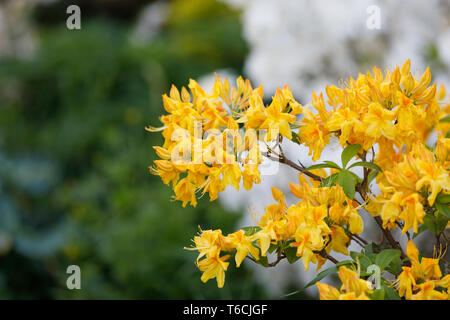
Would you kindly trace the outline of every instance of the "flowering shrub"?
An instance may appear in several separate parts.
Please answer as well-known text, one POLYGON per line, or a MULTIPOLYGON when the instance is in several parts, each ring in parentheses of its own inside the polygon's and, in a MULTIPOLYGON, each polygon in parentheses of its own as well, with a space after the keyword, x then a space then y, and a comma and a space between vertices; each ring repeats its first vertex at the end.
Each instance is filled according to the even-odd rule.
POLYGON ((190 80, 189 90, 172 87, 169 95, 163 95, 164 108, 170 114, 161 116, 162 128, 147 127, 149 131, 162 131, 164 146, 153 146, 159 158, 149 172, 160 176, 164 183, 173 187, 175 200, 196 207, 197 197, 208 193, 212 202, 229 184, 238 190, 241 182, 247 191, 261 181, 261 165, 264 158, 296 168, 299 174, 298 184, 290 184, 290 192, 300 200, 288 206, 284 194, 276 188, 271 188, 275 203, 266 207, 257 224, 224 236, 221 230, 201 230, 191 249, 199 252, 196 262, 203 282, 216 278, 219 288, 224 286, 225 274, 233 257, 237 268, 246 258, 265 267, 273 267, 284 259, 293 264, 301 258, 305 269, 313 262, 319 271, 327 259, 336 265, 321 272, 307 286, 317 283, 321 299, 449 299, 450 275, 443 274, 439 264, 448 243, 444 230, 450 225, 449 128, 449 102, 445 100, 445 88, 436 89, 436 84, 432 85, 429 67, 419 79, 412 76, 409 59, 402 67, 384 73, 375 66, 372 72, 349 79, 339 87, 326 86, 327 99, 313 92, 311 104, 303 106, 295 100, 288 86, 277 90, 268 106, 263 103, 263 87, 253 88, 248 80, 238 79, 236 88, 217 77, 211 93, 206 93, 194 80, 190 80), (306 146, 314 161, 319 160, 322 150, 335 136, 343 148, 340 165, 329 160, 306 167, 287 158, 280 144, 284 138, 306 146), (412 240, 418 233, 430 230, 436 237, 434 258, 420 256, 412 240), (379 227, 385 241, 380 244, 370 243, 361 236, 365 225, 360 215, 367 211, 379 227), (338 272, 342 285, 339 289, 318 282, 331 272, 338 272), (408 239, 407 247, 403 248, 390 232, 398 227, 408 239), (426 145, 427 138, 434 129, 439 134, 434 147, 426 145), (362 247, 361 252, 348 252, 348 245, 353 241, 362 247), (339 261, 333 256, 333 251, 349 256, 347 260, 339 261), (370 190, 376 181, 381 193, 377 196, 370 190), (362 166, 361 177, 349 169, 362 166), (270 263, 268 254, 274 257, 270 263))

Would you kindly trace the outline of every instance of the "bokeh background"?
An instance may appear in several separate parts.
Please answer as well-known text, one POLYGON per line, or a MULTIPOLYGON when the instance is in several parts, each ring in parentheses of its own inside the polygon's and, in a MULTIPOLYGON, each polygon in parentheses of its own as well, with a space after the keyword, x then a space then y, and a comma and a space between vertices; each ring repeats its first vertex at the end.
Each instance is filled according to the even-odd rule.
MULTIPOLYGON (((194 265, 195 253, 184 250, 199 228, 221 228, 225 234, 250 223, 248 208, 261 211, 270 202, 270 185, 286 189, 287 181, 296 181, 296 174, 283 168, 278 177, 264 176, 262 184, 250 192, 227 190, 218 202, 210 203, 205 197, 196 208, 182 208, 180 203, 170 201, 171 191, 158 178, 148 174, 148 167, 156 156, 151 146, 162 143, 161 136, 144 131, 146 125, 159 126, 158 118, 163 112, 161 96, 173 84, 183 86, 193 77, 208 87, 214 73, 247 76, 256 85, 263 84, 269 98, 277 88, 288 83, 301 103, 309 102, 311 91, 323 91, 325 84, 335 84, 345 77, 354 76, 375 64, 384 69, 411 59, 413 70, 422 71, 430 64, 435 81, 449 84, 450 56, 450 3, 444 0, 412 1, 376 0, 317 1, 299 0, 174 0, 170 1, 124 0, 5 0, 0 2, 0 299, 254 299, 277 298, 298 288, 308 280, 300 263, 267 270, 245 263, 238 271, 230 267, 224 289, 217 289, 215 281, 200 283, 200 273, 194 265), (72 264, 80 265, 82 276, 82 290, 68 290, 66 268, 72 264), (68 30, 66 9, 72 3, 81 7, 81 30, 68 30), (380 8, 381 26, 376 29, 367 29, 366 22, 372 11, 366 9, 373 4, 380 8)), ((308 165, 311 161, 303 150, 294 154, 287 145, 285 149, 308 165)), ((315 298, 318 294, 312 289, 293 298, 315 298)), ((323 154, 329 159, 341 153, 333 147, 323 154)))
POLYGON ((151 299, 266 298, 265 289, 255 283, 249 269, 227 275, 227 286, 220 291, 213 280, 206 284, 200 282, 201 273, 194 267, 195 253, 184 250, 201 225, 204 229, 220 226, 232 233, 242 213, 223 209, 218 203, 201 202, 197 208, 182 208, 180 203, 170 201, 171 191, 156 177, 148 174, 148 168, 155 156, 152 146, 163 143, 160 135, 147 133, 143 128, 149 124, 159 125, 158 117, 163 113, 161 94, 169 90, 171 84, 185 85, 190 77, 198 77, 222 68, 229 68, 240 74, 248 48, 242 37, 238 13, 225 4, 207 0, 159 2, 152 7, 152 1, 1 1, 0 31, 0 298, 38 299, 151 299), (82 29, 71 31, 66 28, 66 6, 77 3, 81 9, 82 29), (66 286, 66 267, 72 263, 81 267, 81 290, 68 290, 66 286))

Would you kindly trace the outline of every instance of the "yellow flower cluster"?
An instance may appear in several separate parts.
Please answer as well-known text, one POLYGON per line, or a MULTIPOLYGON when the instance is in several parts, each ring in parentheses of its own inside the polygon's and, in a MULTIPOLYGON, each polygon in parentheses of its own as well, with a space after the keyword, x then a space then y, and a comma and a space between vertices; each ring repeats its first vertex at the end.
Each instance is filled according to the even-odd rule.
POLYGON ((173 187, 176 200, 183 201, 183 207, 188 203, 196 207, 197 202, 196 192, 209 193, 211 201, 215 200, 220 192, 230 185, 238 189, 242 178, 245 189, 250 189, 254 183, 260 183, 260 174, 258 167, 261 161, 260 145, 258 139, 266 142, 277 141, 281 135, 293 139, 290 125, 296 122, 296 115, 300 113, 301 107, 294 99, 291 92, 287 86, 277 91, 270 105, 264 107, 262 86, 254 90, 249 81, 238 78, 236 87, 231 89, 227 79, 223 81, 217 76, 212 93, 206 93, 194 80, 190 80, 189 87, 191 94, 183 87, 180 91, 173 85, 169 96, 163 95, 164 108, 170 114, 161 117, 164 126, 160 128, 147 127, 148 131, 162 131, 165 145, 153 147, 161 159, 154 161, 154 166, 150 168, 150 172, 160 176, 164 183, 173 187), (245 132, 239 129, 245 126, 245 132))
POLYGON ((372 293, 371 284, 367 281, 360 278, 357 273, 343 266, 340 266, 338 274, 340 279, 343 283, 339 291, 334 287, 326 284, 320 283, 316 283, 319 291, 319 296, 321 300, 370 300, 367 294, 372 293))
MULTIPOLYGON (((327 86, 326 91, 328 98, 328 104, 334 108, 324 126, 323 136, 329 131, 336 133, 340 142, 343 146, 347 144, 360 144, 367 152, 374 144, 378 143, 384 147, 379 149, 380 155, 393 150, 387 146, 395 146, 400 149, 404 146, 410 147, 414 143, 418 141, 424 141, 434 126, 438 123, 441 110, 436 95, 436 84, 429 86, 432 78, 428 67, 419 80, 415 79, 410 71, 410 59, 401 68, 397 67, 394 71, 387 71, 385 75, 377 67, 373 67, 373 74, 369 72, 365 75, 359 74, 357 79, 350 78, 346 86, 339 88, 332 86, 327 86)), ((439 97, 445 94, 445 90, 441 90, 439 97)), ((323 99, 318 100, 323 104, 323 99)))
POLYGON ((447 194, 450 192, 450 177, 448 172, 450 151, 450 139, 440 136, 437 143, 436 154, 427 149, 423 143, 417 143, 411 147, 411 151, 404 154, 397 154, 398 161, 391 161, 390 164, 391 169, 384 171, 384 175, 381 175, 378 180, 379 186, 382 194, 372 199, 366 208, 372 215, 376 216, 381 215, 383 222, 383 227, 389 229, 394 229, 399 221, 403 221, 404 225, 402 233, 404 233, 411 228, 417 233, 419 223, 423 223, 423 219, 426 213, 424 207, 432 207, 439 192, 447 194))
POLYGON ((216 278, 219 289, 223 287, 225 278, 225 273, 230 263, 225 261, 229 259, 230 255, 220 256, 222 251, 229 252, 235 249, 236 251, 235 258, 236 266, 239 267, 245 257, 249 254, 256 259, 259 259, 259 250, 253 244, 255 237, 253 236, 247 236, 243 230, 224 236, 220 230, 202 230, 199 236, 194 237, 195 248, 188 248, 189 249, 199 250, 199 254, 197 258, 197 266, 203 273, 201 279, 204 283, 210 279, 216 278))
POLYGON ((419 260, 419 253, 416 247, 412 241, 409 241, 407 245, 407 255, 411 262, 411 267, 403 266, 403 270, 396 280, 396 284, 401 297, 405 296, 406 299, 419 300, 448 300, 450 297, 449 291, 450 285, 450 274, 443 277, 439 265, 439 257, 435 258, 427 258, 423 257, 419 260), (440 287, 443 289, 435 290, 440 287))
MULTIPOLYGON (((237 268, 246 257, 265 266, 276 264, 285 257, 291 262, 301 258, 306 270, 312 261, 319 270, 326 260, 338 262, 329 254, 333 251, 348 255, 347 247, 352 239, 365 248, 368 242, 358 236, 365 228, 358 210, 366 209, 381 227, 386 240, 403 260, 406 256, 389 231, 401 226, 403 235, 411 229, 417 234, 428 218, 441 224, 434 232, 439 243, 442 230, 448 222, 448 198, 450 191, 450 152, 449 121, 450 103, 446 100, 445 88, 436 89, 436 84, 431 85, 431 76, 429 68, 417 79, 412 75, 409 59, 402 66, 384 73, 375 66, 372 71, 347 80, 339 86, 326 86, 326 95, 312 93, 312 103, 303 106, 298 103, 287 86, 277 90, 268 105, 263 104, 263 87, 253 88, 248 80, 238 78, 235 87, 217 77, 211 92, 207 93, 192 79, 189 83, 189 90, 172 86, 169 95, 163 95, 164 108, 168 114, 161 117, 162 128, 147 127, 148 131, 162 131, 164 145, 154 147, 159 158, 150 169, 151 173, 160 176, 163 182, 173 188, 175 200, 196 206, 198 195, 208 193, 211 201, 215 200, 220 192, 230 185, 239 190, 241 182, 246 190, 261 182, 260 165, 263 157, 289 165, 300 172, 298 184, 290 184, 291 193, 300 200, 296 204, 287 205, 284 193, 272 187, 272 195, 276 202, 266 207, 256 226, 249 230, 241 230, 225 236, 221 230, 205 230, 195 237, 193 250, 198 250, 199 254, 196 263, 202 274, 202 282, 215 278, 219 287, 223 287, 229 259, 234 256, 237 268), (345 149, 342 155, 342 168, 328 161, 308 169, 285 158, 280 143, 285 138, 306 146, 313 161, 317 161, 333 135, 345 149), (433 129, 438 133, 437 145, 432 148, 425 144, 433 129), (381 192, 379 196, 373 196, 369 189, 370 183, 375 176, 381 192), (348 170, 354 166, 364 166, 362 179, 348 170), (363 160, 346 168, 349 158, 355 155, 363 160), (267 262, 267 254, 276 251, 278 257, 274 263, 267 262), (352 199, 356 191, 363 200, 352 199), (365 158, 373 152, 371 163, 365 158), (322 168, 331 168, 329 174, 322 168)), ((412 266, 398 267, 397 287, 400 295, 408 299, 449 298, 449 294, 438 287, 448 290, 450 279, 448 275, 443 277, 438 265, 439 259, 419 258, 413 243, 409 241, 407 251, 412 266)), ((324 284, 318 284, 321 299, 369 299, 372 290, 358 274, 341 265, 338 272, 343 284, 340 290, 324 284)))
POLYGON ((349 199, 339 185, 331 187, 313 187, 303 176, 299 175, 300 185, 291 184, 292 193, 303 200, 288 207, 284 194, 279 190, 273 187, 272 194, 277 203, 267 206, 258 224, 258 230, 250 235, 246 235, 244 229, 224 237, 220 230, 210 231, 204 231, 194 238, 195 247, 190 249, 199 250, 197 261, 199 269, 203 272, 202 281, 217 277, 219 287, 223 285, 224 273, 229 265, 225 261, 230 255, 220 256, 221 252, 231 252, 236 248, 236 266, 239 267, 245 257, 249 254, 256 260, 266 256, 271 244, 280 245, 285 248, 295 248, 297 257, 301 257, 306 271, 310 262, 317 263, 318 270, 326 260, 324 255, 334 251, 348 255, 347 247, 352 234, 360 234, 363 230, 363 222, 357 210, 355 203, 349 199), (203 256, 206 259, 200 260, 203 256))

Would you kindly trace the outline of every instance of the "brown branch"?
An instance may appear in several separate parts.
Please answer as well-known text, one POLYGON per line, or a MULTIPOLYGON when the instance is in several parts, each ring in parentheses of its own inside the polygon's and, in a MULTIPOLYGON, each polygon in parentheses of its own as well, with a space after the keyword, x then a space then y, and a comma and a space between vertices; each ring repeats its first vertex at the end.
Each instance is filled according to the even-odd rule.
POLYGON ((325 250, 322 250, 319 254, 323 257, 331 261, 335 264, 339 263, 340 262, 333 257, 328 254, 327 254, 325 250))
POLYGON ((321 181, 324 179, 323 178, 310 172, 305 170, 305 168, 304 168, 283 156, 279 157, 278 158, 271 155, 270 156, 270 152, 262 152, 262 155, 268 158, 269 159, 285 164, 295 169, 309 177, 317 181, 321 181))
MULTIPOLYGON (((283 254, 284 255, 278 254, 277 259, 277 260, 271 263, 268 263, 267 267, 274 267, 282 260, 286 258, 287 257, 283 254)), ((258 263, 257 260, 250 256, 247 256, 247 258, 256 263, 258 263)))
POLYGON ((355 234, 351 234, 351 235, 361 241, 364 245, 368 245, 368 242, 366 240, 355 234))
MULTIPOLYGON (((399 243, 395 240, 393 236, 389 230, 383 228, 383 223, 382 219, 378 216, 373 218, 375 219, 375 220, 378 225, 383 233, 384 236, 388 241, 390 245, 393 249, 397 249, 400 250, 401 254, 401 259, 403 259, 407 258, 402 248, 399 243)), ((367 197, 367 195, 361 185, 357 185, 356 188, 359 194, 360 194, 364 201, 366 201, 367 197)))

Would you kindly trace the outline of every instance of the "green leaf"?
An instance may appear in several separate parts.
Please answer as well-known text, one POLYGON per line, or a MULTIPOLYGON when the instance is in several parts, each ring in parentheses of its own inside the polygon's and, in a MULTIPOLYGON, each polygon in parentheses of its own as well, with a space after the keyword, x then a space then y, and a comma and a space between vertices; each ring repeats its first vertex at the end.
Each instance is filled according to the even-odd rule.
POLYGON ((338 268, 341 266, 346 265, 353 264, 353 261, 349 260, 347 260, 338 263, 334 266, 327 269, 321 272, 312 280, 301 289, 288 294, 283 297, 286 297, 297 294, 303 291, 309 287, 315 284, 327 276, 333 273, 338 272, 338 268))
POLYGON ((402 272, 402 263, 400 259, 399 260, 391 262, 390 266, 387 267, 386 270, 393 274, 397 276, 402 272))
POLYGON ((356 178, 348 171, 347 170, 343 170, 338 173, 338 176, 336 182, 338 184, 343 188, 344 192, 347 196, 349 199, 353 200, 355 193, 356 178))
POLYGON ((330 166, 330 167, 341 170, 342 168, 338 165, 332 161, 325 160, 324 163, 329 164, 330 166))
POLYGON ((444 204, 450 203, 450 194, 443 194, 442 192, 438 194, 436 198, 436 202, 438 202, 444 204))
POLYGON ((354 173, 350 171, 349 171, 351 174, 359 184, 360 183, 362 182, 362 179, 360 178, 354 173))
POLYGON ((433 234, 438 235, 444 230, 446 226, 448 221, 448 217, 441 216, 435 217, 435 216, 431 214, 427 214, 424 218, 424 224, 433 234))
POLYGON ((360 166, 375 170, 382 172, 382 170, 379 166, 374 163, 370 162, 360 161, 362 162, 357 162, 352 164, 348 169, 352 168, 353 167, 360 166))
POLYGON ((369 185, 372 181, 373 180, 376 178, 379 172, 380 171, 375 170, 375 171, 370 172, 368 176, 368 180, 367 185, 369 185))
POLYGON ((359 262, 360 265, 363 271, 367 270, 368 267, 374 263, 368 258, 368 257, 361 253, 353 252, 351 252, 350 255, 355 262, 359 262))
POLYGON ((398 294, 396 290, 395 290, 391 287, 386 285, 382 285, 383 289, 384 287, 385 294, 385 298, 388 300, 401 300, 401 299, 398 294))
POLYGON ((329 176, 323 180, 321 182, 319 186, 320 187, 330 187, 335 185, 336 184, 337 176, 338 178, 338 173, 336 173, 329 176))
POLYGON ((435 206, 441 214, 447 217, 448 218, 450 218, 450 208, 448 204, 444 204, 440 202, 435 202, 435 206))
POLYGON ((241 229, 246 232, 245 233, 246 236, 250 236, 258 232, 258 231, 262 230, 262 228, 258 226, 250 226, 248 227, 241 228, 241 229))
POLYGON ((292 131, 291 130, 292 136, 292 140, 294 143, 301 144, 301 142, 300 138, 297 133, 296 133, 292 131))
POLYGON ((277 248, 278 250, 278 245, 274 245, 276 244, 271 243, 268 250, 269 253, 273 253, 277 248))
POLYGON ((268 267, 268 260, 267 256, 260 256, 258 260, 256 260, 257 263, 264 267, 268 267))
POLYGON ((294 263, 301 258, 299 257, 301 256, 297 256, 297 248, 295 247, 289 247, 285 250, 286 254, 286 257, 287 259, 290 264, 294 263))
POLYGON ((366 255, 370 255, 380 251, 380 247, 375 243, 373 242, 364 247, 364 251, 366 255))
POLYGON ((391 262, 395 262, 399 260, 401 255, 401 254, 400 250, 394 249, 386 249, 377 254, 377 255, 375 259, 375 264, 379 266, 382 272, 391 262))
POLYGON ((439 122, 449 123, 450 121, 450 115, 447 115, 447 116, 439 120, 439 122))
POLYGON ((319 164, 316 164, 309 167, 303 170, 308 171, 309 171, 317 169, 326 168, 333 168, 333 166, 329 164, 323 163, 319 164))
POLYGON ((384 288, 380 288, 373 291, 372 293, 368 294, 371 300, 384 300, 385 295, 385 291, 384 288))
POLYGON ((362 146, 358 144, 354 144, 346 147, 343 151, 341 155, 342 164, 342 168, 345 168, 348 162, 360 151, 361 147, 362 146))

